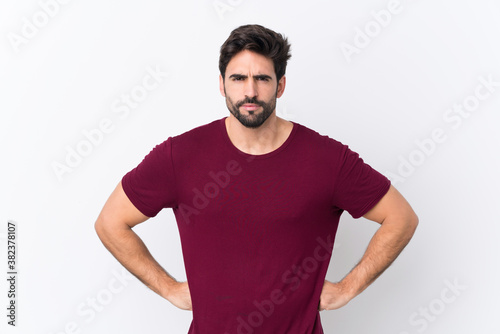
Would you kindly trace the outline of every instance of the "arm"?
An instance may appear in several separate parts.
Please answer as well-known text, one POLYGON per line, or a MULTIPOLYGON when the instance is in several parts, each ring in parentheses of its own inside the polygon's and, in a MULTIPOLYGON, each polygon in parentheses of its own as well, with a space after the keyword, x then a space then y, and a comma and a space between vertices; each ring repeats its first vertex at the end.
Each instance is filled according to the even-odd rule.
POLYGON ((170 301, 174 305, 182 309, 191 310, 191 299, 187 282, 178 282, 164 270, 152 256, 144 243, 132 229, 136 225, 145 221, 149 218, 141 213, 130 201, 124 191, 120 182, 108 199, 96 221, 95 226, 96 231, 103 244, 122 265, 153 291, 170 301))
POLYGON ((409 204, 399 192, 391 185, 389 190, 379 202, 367 213, 363 217, 382 224, 372 238, 360 262, 338 283, 333 283, 325 281, 320 299, 319 310, 328 310, 340 308, 346 304, 365 289, 379 276, 385 271, 401 252, 411 239, 418 224, 418 218, 409 204))

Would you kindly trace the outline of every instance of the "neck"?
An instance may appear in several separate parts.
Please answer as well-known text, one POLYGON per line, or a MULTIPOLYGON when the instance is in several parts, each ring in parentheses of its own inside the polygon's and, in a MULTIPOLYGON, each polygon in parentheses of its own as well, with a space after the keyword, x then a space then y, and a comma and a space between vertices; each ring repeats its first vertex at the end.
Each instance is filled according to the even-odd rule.
POLYGON ((248 128, 243 125, 231 114, 225 120, 226 130, 231 141, 239 150, 248 154, 259 155, 265 154, 273 151, 281 146, 287 139, 293 127, 292 123, 276 116, 276 112, 273 112, 265 122, 259 128, 248 128))

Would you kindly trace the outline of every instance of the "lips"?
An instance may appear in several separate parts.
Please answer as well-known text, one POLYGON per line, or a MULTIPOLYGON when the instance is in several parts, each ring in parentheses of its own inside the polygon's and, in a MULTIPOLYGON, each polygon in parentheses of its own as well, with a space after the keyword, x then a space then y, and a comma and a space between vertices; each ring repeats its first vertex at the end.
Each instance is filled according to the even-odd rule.
POLYGON ((261 107, 260 106, 256 104, 243 104, 242 107, 243 108, 248 111, 254 111, 261 107))

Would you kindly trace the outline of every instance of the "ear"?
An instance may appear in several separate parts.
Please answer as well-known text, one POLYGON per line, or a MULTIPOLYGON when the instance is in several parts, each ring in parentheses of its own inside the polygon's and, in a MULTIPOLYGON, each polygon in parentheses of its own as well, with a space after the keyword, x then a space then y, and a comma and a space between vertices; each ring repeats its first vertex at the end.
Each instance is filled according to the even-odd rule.
POLYGON ((277 96, 277 98, 280 98, 283 94, 285 89, 286 83, 286 78, 287 77, 283 76, 278 83, 277 96))
POLYGON ((225 97, 224 84, 224 80, 221 74, 219 76, 219 86, 220 92, 223 97, 225 97))

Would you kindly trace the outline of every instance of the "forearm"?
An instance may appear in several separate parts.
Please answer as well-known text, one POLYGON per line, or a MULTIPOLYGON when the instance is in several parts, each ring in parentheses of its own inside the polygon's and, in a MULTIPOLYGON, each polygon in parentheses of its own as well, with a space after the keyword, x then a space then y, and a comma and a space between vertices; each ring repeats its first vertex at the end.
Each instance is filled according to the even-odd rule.
POLYGON ((365 289, 391 265, 408 243, 413 235, 418 221, 416 217, 394 218, 387 218, 372 238, 361 260, 340 283, 342 286, 353 298, 359 294, 365 289), (401 219, 406 219, 402 223, 401 219))
POLYGON ((96 224, 96 232, 104 245, 121 264, 142 282, 152 290, 161 296, 167 298, 171 286, 177 282, 174 278, 165 271, 153 257, 142 240, 131 228, 126 225, 112 228, 98 221, 96 224))

